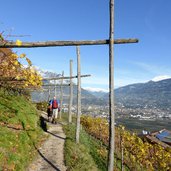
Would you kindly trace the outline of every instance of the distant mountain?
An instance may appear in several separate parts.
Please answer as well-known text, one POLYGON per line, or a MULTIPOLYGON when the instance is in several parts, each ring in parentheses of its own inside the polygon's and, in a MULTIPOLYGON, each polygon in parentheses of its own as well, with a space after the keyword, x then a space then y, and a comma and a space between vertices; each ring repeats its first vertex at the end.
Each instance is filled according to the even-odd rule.
MULTIPOLYGON (((100 99, 99 99, 93 95, 91 94, 87 91, 83 89, 81 91, 82 104, 99 104, 99 105, 103 104, 103 101, 100 99)), ((44 101, 48 101, 49 94, 48 91, 48 87, 43 86, 44 89, 46 89, 46 91, 36 91, 32 92, 32 100, 36 102, 44 101)), ((63 87, 63 99, 64 103, 68 104, 69 100, 69 94, 70 92, 69 87, 63 87)), ((73 103, 76 104, 77 102, 77 88, 78 87, 74 86, 73 91, 73 103)), ((55 87, 53 86, 51 86, 50 91, 50 99, 52 99, 54 97, 55 93, 55 87)), ((57 99, 60 99, 60 87, 57 87, 56 93, 57 99)))
POLYGON ((61 75, 62 74, 58 74, 58 73, 45 70, 41 69, 37 67, 36 68, 36 69, 40 75, 44 78, 49 78, 60 77, 61 75))
MULTIPOLYGON (((115 104, 130 108, 147 108, 151 109, 155 108, 171 110, 171 78, 167 79, 166 79, 158 81, 155 79, 154 81, 150 81, 146 83, 140 83, 128 85, 120 88, 115 89, 115 104)), ((100 89, 90 88, 86 88, 86 90, 82 88, 82 104, 99 105, 103 105, 108 104, 109 95, 110 94, 105 91, 105 92, 100 89)), ((35 101, 47 101, 48 99, 48 87, 42 87, 47 90, 45 91, 38 91, 32 92, 32 100, 35 101)), ((59 74, 47 71, 42 71, 43 78, 44 77, 48 78, 55 77, 60 77, 61 75, 59 74)), ((68 103, 69 99, 69 87, 63 87, 63 95, 64 103, 68 103)), ((75 105, 77 101, 77 88, 78 87, 74 86, 74 96, 73 101, 75 105)), ((55 94, 54 89, 54 85, 51 89, 50 98, 52 99, 55 94)), ((60 99, 60 87, 57 87, 57 98, 60 99)), ((54 83, 51 81, 45 80, 44 84, 54 83)), ((65 79, 64 84, 68 83, 67 79, 66 81, 65 79)), ((60 83, 60 81, 57 82, 60 83)))
MULTIPOLYGON (((171 109, 171 79, 164 79, 166 80, 156 81, 150 81, 146 83, 142 83, 134 84, 122 87, 115 90, 115 98, 116 104, 121 104, 125 106, 125 107, 138 108, 136 107, 149 108, 157 108, 164 109, 168 108, 171 109)), ((108 96, 103 97, 107 100, 107 98, 108 96)))
POLYGON ((104 89, 98 88, 85 87, 84 89, 86 90, 91 94, 97 97, 97 98, 101 98, 101 99, 106 95, 108 91, 104 89))
MULTIPOLYGON (((89 104, 100 105, 104 104, 104 101, 101 99, 97 97, 88 91, 84 89, 82 89, 81 92, 82 104, 84 105, 89 104)), ((49 94, 48 87, 49 86, 42 86, 42 91, 34 91, 31 93, 32 101, 37 102, 44 101, 48 101, 49 94)), ((67 104, 68 104, 69 100, 69 95, 70 93, 69 86, 65 86, 67 87, 63 87, 63 102, 67 104)), ((44 71, 40 74, 42 74, 44 78, 60 77, 61 75, 56 73, 50 72, 49 71, 45 72, 44 71)), ((76 104, 77 102, 77 86, 74 86, 73 89, 73 103, 76 104)), ((55 88, 56 87, 52 86, 50 88, 50 99, 52 99, 54 97, 55 93, 55 88)), ((57 99, 60 99, 60 89, 59 85, 56 89, 56 93, 57 99)), ((45 80, 43 84, 50 84, 50 83, 54 84, 54 81, 45 80)), ((66 81, 65 79, 64 84, 69 83, 67 79, 66 81)), ((60 81, 57 81, 58 84, 60 84, 60 81)))
POLYGON ((103 98, 107 93, 102 91, 98 91, 100 92, 94 91, 95 92, 91 91, 88 91, 89 93, 97 97, 98 98, 103 98))

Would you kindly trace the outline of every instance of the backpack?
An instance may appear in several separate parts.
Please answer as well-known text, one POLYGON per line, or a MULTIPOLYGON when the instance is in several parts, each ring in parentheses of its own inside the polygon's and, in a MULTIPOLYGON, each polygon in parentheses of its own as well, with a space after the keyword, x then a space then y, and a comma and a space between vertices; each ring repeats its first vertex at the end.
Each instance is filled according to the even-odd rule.
POLYGON ((53 100, 52 103, 52 107, 53 109, 57 109, 58 108, 58 104, 57 100, 53 100))

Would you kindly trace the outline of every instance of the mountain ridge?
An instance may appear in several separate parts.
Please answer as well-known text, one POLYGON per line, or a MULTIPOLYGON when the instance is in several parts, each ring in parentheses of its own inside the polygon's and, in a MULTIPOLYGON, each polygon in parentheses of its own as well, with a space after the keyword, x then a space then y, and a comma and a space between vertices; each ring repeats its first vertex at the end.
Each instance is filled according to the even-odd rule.
POLYGON ((170 106, 171 102, 171 79, 163 79, 165 80, 157 81, 150 81, 146 83, 140 83, 132 84, 122 87, 116 89, 115 92, 116 103, 121 103, 125 106, 130 107, 140 107, 144 108, 145 106, 151 108, 151 107, 164 109, 169 108, 171 108, 170 106))

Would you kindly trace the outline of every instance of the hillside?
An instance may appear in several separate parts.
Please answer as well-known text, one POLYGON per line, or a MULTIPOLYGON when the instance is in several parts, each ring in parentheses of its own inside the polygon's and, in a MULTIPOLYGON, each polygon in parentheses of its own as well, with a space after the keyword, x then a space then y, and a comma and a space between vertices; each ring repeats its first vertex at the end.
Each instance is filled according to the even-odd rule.
POLYGON ((171 105, 171 79, 165 79, 167 80, 157 81, 159 82, 150 81, 146 83, 144 83, 134 84, 122 87, 115 90, 115 94, 116 104, 120 104, 119 103, 125 106, 126 107, 137 108, 135 107, 146 108, 157 108, 164 109, 168 108, 169 109, 171 108, 170 103, 171 105))
POLYGON ((43 132, 41 128, 40 127, 40 119, 36 109, 32 104, 32 103, 22 96, 12 95, 6 92, 7 94, 3 93, 5 92, 0 91, 0 170, 24 170, 25 167, 34 156, 35 152, 35 146, 40 143, 43 137, 43 132))

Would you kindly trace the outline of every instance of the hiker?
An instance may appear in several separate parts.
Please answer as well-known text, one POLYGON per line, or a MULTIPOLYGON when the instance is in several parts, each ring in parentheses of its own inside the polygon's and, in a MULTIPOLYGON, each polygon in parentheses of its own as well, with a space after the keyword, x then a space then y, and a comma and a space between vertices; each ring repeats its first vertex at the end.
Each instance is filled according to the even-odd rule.
POLYGON ((52 110, 51 99, 48 104, 47 112, 48 116, 48 120, 49 122, 51 117, 52 119, 52 110))
POLYGON ((52 123, 56 123, 56 120, 58 116, 58 111, 59 109, 58 102, 55 96, 54 97, 52 101, 51 100, 52 112, 52 123))

